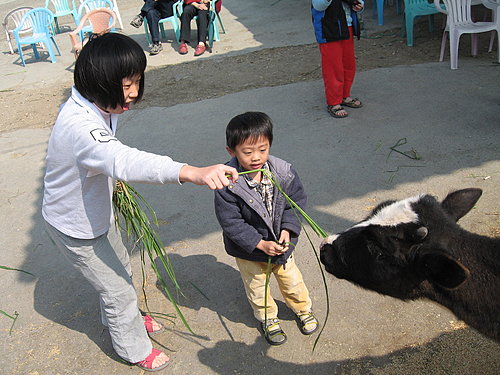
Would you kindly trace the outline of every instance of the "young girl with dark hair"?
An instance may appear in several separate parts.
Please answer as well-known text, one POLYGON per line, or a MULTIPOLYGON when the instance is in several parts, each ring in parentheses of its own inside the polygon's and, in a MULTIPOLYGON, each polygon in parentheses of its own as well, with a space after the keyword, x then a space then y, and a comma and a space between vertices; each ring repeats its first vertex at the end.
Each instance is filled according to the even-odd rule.
POLYGON ((70 262, 89 281, 99 294, 102 323, 108 327, 114 349, 121 358, 147 371, 157 371, 168 365, 169 359, 165 353, 153 348, 149 336, 162 330, 163 326, 148 315, 143 316, 138 308, 137 297, 133 284, 129 256, 114 222, 112 195, 115 180, 160 184, 189 182, 199 185, 207 185, 212 189, 220 189, 229 184, 228 175, 235 181, 238 177, 236 169, 221 164, 200 168, 173 161, 170 157, 151 154, 124 145, 115 136, 118 115, 129 109, 131 105, 142 98, 144 87, 144 71, 146 67, 146 58, 141 47, 129 37, 115 33, 109 33, 89 41, 83 48, 76 62, 74 76, 75 84, 70 97, 60 110, 49 140, 46 162, 42 211, 50 237, 70 262))

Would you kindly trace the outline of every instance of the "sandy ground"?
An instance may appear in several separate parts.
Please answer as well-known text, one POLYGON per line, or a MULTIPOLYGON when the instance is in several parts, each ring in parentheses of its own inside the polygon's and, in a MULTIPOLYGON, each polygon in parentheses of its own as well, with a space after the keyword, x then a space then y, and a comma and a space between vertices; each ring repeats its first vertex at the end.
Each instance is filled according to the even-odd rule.
MULTIPOLYGON (((329 229, 345 228, 363 216, 380 200, 404 197, 422 190, 442 197, 450 187, 480 186, 485 192, 476 209, 462 221, 464 227, 474 232, 498 237, 498 140, 491 136, 499 133, 491 118, 498 114, 498 102, 482 95, 469 107, 435 99, 444 96, 449 63, 444 61, 443 76, 435 82, 415 74, 416 69, 406 65, 433 62, 438 60, 441 31, 428 32, 426 22, 417 23, 414 48, 407 48, 398 27, 365 34, 356 44, 359 72, 373 75, 359 75, 357 87, 370 87, 369 92, 352 92, 366 101, 366 108, 342 122, 333 122, 324 109, 318 50, 315 43, 302 41, 284 46, 261 41, 266 47, 226 53, 226 41, 239 33, 234 29, 217 45, 218 51, 199 59, 187 58, 181 63, 171 61, 177 57, 167 43, 161 55, 149 58, 144 101, 124 116, 120 136, 126 144, 153 152, 173 152, 176 157, 201 165, 208 160, 226 161, 221 130, 231 115, 253 107, 266 108, 278 125, 275 153, 295 162, 308 189, 313 217, 329 229), (388 160, 387 150, 403 134, 425 156, 424 167, 393 170, 410 162, 394 155, 388 160), (460 125, 442 129, 435 121, 441 117, 460 119, 460 125), (410 75, 416 89, 401 92, 398 80, 410 75), (402 96, 415 91, 418 110, 402 96), (207 125, 194 122, 184 127, 187 115, 195 119, 207 118, 207 125), (430 86, 441 88, 433 98, 422 94, 430 86), (406 127, 410 110, 420 127, 406 127), (320 152, 311 160, 310 149, 333 150, 328 153, 320 152), (330 137, 311 136, 311 128, 330 137), (327 173, 315 168, 316 164, 329 169, 327 173), (168 131, 161 125, 168 118, 168 131), (380 72, 379 67, 395 67, 380 72)), ((188 298, 182 299, 182 308, 197 335, 190 335, 178 319, 164 321, 168 330, 154 340, 154 345, 167 351, 174 361, 165 374, 253 375, 257 374, 418 375, 497 375, 500 371, 499 346, 459 322, 450 312, 426 300, 404 303, 360 289, 334 277, 327 277, 331 305, 330 318, 315 353, 311 350, 316 336, 303 337, 298 331, 292 314, 280 302, 280 314, 290 341, 283 347, 271 347, 261 338, 248 306, 234 261, 223 252, 219 228, 212 214, 212 193, 195 187, 168 187, 168 194, 160 187, 141 185, 140 190, 157 211, 160 219, 159 233, 165 241, 178 277, 188 298)), ((45 234, 39 212, 46 142, 59 105, 65 101, 71 85, 71 64, 45 64, 32 61, 25 70, 10 62, 4 66, 3 77, 11 79, 38 69, 66 67, 67 73, 41 86, 16 84, 0 90, 0 141, 2 149, 0 189, 1 233, 6 235, 0 263, 29 270, 37 276, 4 271, 0 273, 0 309, 21 314, 11 335, 9 319, 0 320, 0 374, 16 375, 97 374, 145 374, 137 368, 122 363, 113 351, 108 333, 99 323, 98 303, 93 289, 61 258, 45 234)), ((322 320, 326 316, 324 288, 316 263, 304 238, 301 266, 313 295, 316 312, 322 320)), ((476 74, 494 66, 495 53, 486 52, 489 37, 480 38, 480 56, 470 58, 470 37, 462 37, 460 60, 465 72, 472 65, 476 74)), ((150 308, 155 311, 174 312, 150 268, 144 278, 150 308)), ((137 2, 119 0, 122 14, 135 10, 137 2)), ((134 274, 142 274, 138 251, 132 252, 134 274)), ((459 80, 452 94, 463 93, 468 83, 459 80)), ((430 72, 440 64, 428 65, 418 72, 430 72)), ((227 0, 227 7, 243 4, 240 0, 227 0)), ((142 278, 135 280, 140 292, 142 278)), ((146 299, 140 294, 142 308, 146 299)))
MULTIPOLYGON (((149 67, 146 74, 146 85, 144 99, 136 108, 159 107, 168 107, 182 103, 192 103, 197 101, 255 88, 276 86, 301 81, 316 80, 321 78, 320 58, 317 44, 312 44, 268 48, 238 55, 219 58, 204 58, 183 63, 149 67)), ((406 47, 405 39, 401 37, 401 29, 397 28, 371 34, 363 33, 362 38, 355 42, 358 72, 376 68, 438 61, 441 32, 439 28, 432 33, 428 31, 426 22, 416 23, 414 48, 406 47)), ((24 86, 0 91, 0 109, 2 116, 0 123, 0 132, 21 128, 45 128, 53 125, 59 105, 65 101, 72 83, 70 75, 65 80, 45 86, 42 90, 38 87, 32 88, 24 86)), ((496 52, 487 53, 489 37, 480 37, 480 54, 474 58, 470 56, 470 37, 462 37, 460 61, 474 59, 492 63, 496 52)), ((441 24, 442 18, 436 15, 436 25, 441 24)), ((160 58, 154 55, 150 60, 160 58)), ((362 96, 362 92, 354 95, 362 96)))

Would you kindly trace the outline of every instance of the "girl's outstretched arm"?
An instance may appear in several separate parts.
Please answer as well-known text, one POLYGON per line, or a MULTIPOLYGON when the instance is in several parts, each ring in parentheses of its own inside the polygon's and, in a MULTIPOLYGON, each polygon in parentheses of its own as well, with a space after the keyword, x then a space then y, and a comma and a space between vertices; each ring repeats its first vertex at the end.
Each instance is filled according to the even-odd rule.
POLYGON ((184 165, 181 169, 179 175, 179 180, 182 182, 190 182, 197 185, 206 185, 213 190, 222 188, 230 184, 230 178, 234 183, 238 178, 238 173, 235 168, 221 164, 204 167, 196 167, 188 165, 184 165), (229 179, 226 175, 230 175, 229 179))

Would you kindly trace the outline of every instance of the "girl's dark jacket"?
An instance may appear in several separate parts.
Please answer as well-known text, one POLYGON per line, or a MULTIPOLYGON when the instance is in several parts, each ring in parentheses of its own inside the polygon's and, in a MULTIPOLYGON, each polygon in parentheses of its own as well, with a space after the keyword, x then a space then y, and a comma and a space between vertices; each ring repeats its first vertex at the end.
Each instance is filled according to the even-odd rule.
MULTIPOLYGON (((226 252, 232 256, 252 261, 267 262, 268 255, 255 248, 260 240, 271 241, 278 241, 282 229, 290 230, 291 236, 291 241, 294 245, 290 245, 288 251, 282 255, 273 257, 272 263, 279 264, 285 264, 297 243, 301 228, 300 222, 294 211, 277 188, 274 188, 273 201, 273 218, 271 219, 260 195, 255 189, 251 189, 242 176, 237 182, 215 192, 215 213, 223 231, 223 236, 226 252)), ((304 209, 307 199, 303 186, 296 172, 288 162, 270 155, 268 161, 269 169, 277 178, 284 192, 300 207, 304 209)), ((242 170, 235 157, 226 164, 234 167, 240 171, 242 170)))

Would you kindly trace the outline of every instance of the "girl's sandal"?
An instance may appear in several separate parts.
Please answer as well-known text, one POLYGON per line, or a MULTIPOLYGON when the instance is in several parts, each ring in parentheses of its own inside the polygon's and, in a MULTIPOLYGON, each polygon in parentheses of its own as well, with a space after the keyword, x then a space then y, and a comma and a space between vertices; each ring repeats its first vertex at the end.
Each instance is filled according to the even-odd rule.
POLYGON ((341 104, 348 107, 355 108, 361 108, 363 105, 359 98, 350 98, 347 100, 348 98, 344 98, 341 104))
POLYGON ((170 364, 170 360, 167 356, 167 361, 161 365, 156 367, 153 367, 153 363, 158 356, 162 354, 166 355, 162 352, 161 351, 154 348, 153 347, 151 354, 149 355, 142 361, 135 363, 135 365, 142 369, 142 370, 150 372, 160 371, 166 367, 170 364))
POLYGON ((144 324, 147 332, 149 336, 153 336, 160 333, 164 331, 164 326, 160 323, 153 319, 150 315, 146 314, 144 316, 143 314, 144 324), (156 327, 154 325, 155 323, 156 327))
POLYGON ((328 104, 327 110, 329 114, 333 117, 338 118, 344 118, 348 116, 348 114, 342 106, 335 108, 337 106, 329 105, 328 104), (344 112, 341 114, 339 113, 344 112))

